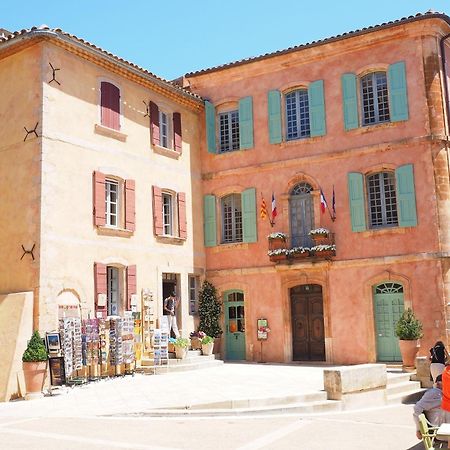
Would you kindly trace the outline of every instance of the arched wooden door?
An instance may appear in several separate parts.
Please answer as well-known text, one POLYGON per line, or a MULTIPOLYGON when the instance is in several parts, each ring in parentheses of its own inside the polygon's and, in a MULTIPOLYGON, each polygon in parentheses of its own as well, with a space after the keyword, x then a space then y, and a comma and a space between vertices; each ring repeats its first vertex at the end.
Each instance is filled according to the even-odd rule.
POLYGON ((310 247, 314 245, 308 232, 314 228, 314 215, 313 198, 311 194, 313 188, 307 183, 303 182, 296 185, 291 191, 289 200, 290 218, 291 243, 293 247, 299 246, 310 247))
POLYGON ((320 361, 325 361, 324 315, 323 312, 323 302, 322 289, 320 285, 310 284, 297 286, 290 289, 292 328, 293 360, 320 361))
POLYGON ((377 360, 389 362, 396 361, 401 361, 402 359, 399 347, 398 338, 395 333, 395 325, 404 311, 403 285, 393 282, 386 282, 378 285, 374 286, 374 304, 375 326, 377 353, 377 360))

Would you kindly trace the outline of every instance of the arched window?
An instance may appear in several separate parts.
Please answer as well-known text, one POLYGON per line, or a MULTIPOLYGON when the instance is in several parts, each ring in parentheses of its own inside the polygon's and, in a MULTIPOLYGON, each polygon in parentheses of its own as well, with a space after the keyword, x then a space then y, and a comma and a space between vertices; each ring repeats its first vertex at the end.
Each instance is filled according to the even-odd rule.
POLYGON ((309 106, 308 89, 299 89, 285 95, 286 132, 286 140, 293 140, 308 137, 310 136, 310 121, 309 106))
POLYGON ((313 244, 308 232, 314 228, 314 215, 313 198, 311 194, 313 190, 312 186, 304 181, 294 186, 290 194, 289 204, 290 208, 291 243, 293 247, 301 246, 306 247, 311 247, 313 244))
POLYGON ((378 294, 386 294, 399 293, 403 293, 403 286, 400 284, 393 282, 388 282, 377 285, 375 288, 375 293, 378 294))
POLYGON ((232 194, 222 198, 221 202, 222 216, 222 243, 242 242, 243 238, 242 217, 241 194, 232 194))
POLYGON ((362 121, 362 125, 368 125, 390 121, 388 85, 386 72, 382 72, 381 71, 367 74, 360 79, 361 93, 362 121))
POLYGON ((368 203, 369 227, 371 228, 394 226, 398 226, 398 217, 396 191, 395 178, 394 172, 380 172, 366 176, 368 203))

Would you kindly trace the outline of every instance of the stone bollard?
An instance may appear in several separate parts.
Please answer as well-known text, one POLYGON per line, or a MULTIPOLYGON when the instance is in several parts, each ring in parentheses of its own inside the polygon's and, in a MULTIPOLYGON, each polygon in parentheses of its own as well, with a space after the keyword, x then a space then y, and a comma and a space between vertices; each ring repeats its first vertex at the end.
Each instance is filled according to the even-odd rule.
POLYGON ((420 382, 422 388, 429 388, 433 386, 433 383, 430 378, 430 361, 428 357, 424 356, 416 357, 416 374, 411 377, 411 380, 420 382))

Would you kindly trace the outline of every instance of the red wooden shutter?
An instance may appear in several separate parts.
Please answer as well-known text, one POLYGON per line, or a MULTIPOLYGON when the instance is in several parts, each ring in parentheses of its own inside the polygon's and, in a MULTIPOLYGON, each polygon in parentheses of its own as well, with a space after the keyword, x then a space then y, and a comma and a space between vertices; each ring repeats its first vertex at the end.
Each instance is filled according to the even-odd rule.
POLYGON ((129 311, 131 310, 131 296, 136 294, 137 293, 136 274, 136 265, 132 265, 127 267, 126 271, 127 283, 127 295, 126 310, 129 311))
POLYGON ((125 230, 135 231, 135 180, 126 180, 125 183, 125 230))
POLYGON ((173 114, 173 121, 174 143, 174 150, 181 154, 182 152, 182 133, 181 118, 181 114, 177 112, 176 112, 174 113, 173 114))
POLYGON ((119 88, 112 84, 108 82, 101 82, 101 123, 105 126, 116 130, 120 130, 120 92, 119 88))
POLYGON ((179 233, 179 237, 185 239, 187 238, 187 231, 186 208, 186 197, 185 193, 180 192, 177 194, 178 206, 178 221, 179 233))
POLYGON ((106 216, 105 193, 105 176, 102 172, 94 171, 93 176, 93 210, 94 226, 104 226, 106 223, 106 216))
POLYGON ((107 265, 99 263, 94 263, 94 289, 95 293, 94 297, 95 311, 103 311, 106 313, 107 306, 97 306, 98 295, 103 294, 107 295, 107 265))
POLYGON ((153 206, 154 228, 154 234, 158 236, 163 234, 163 221, 162 200, 162 189, 156 186, 153 186, 153 206))
POLYGON ((150 120, 151 134, 152 144, 155 145, 160 145, 160 141, 159 120, 159 109, 157 105, 153 102, 150 102, 150 120))

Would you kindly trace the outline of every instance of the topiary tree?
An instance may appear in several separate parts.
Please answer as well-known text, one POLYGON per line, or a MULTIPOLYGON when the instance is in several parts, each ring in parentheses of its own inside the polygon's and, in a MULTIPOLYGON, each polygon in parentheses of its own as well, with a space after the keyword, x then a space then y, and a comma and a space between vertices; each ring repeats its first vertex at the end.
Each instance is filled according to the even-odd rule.
POLYGON ((411 308, 406 309, 396 324, 395 332, 397 336, 401 340, 415 340, 420 339, 423 335, 421 322, 416 318, 411 308))
POLYGON ((222 333, 222 330, 220 326, 219 321, 221 310, 221 305, 218 300, 217 295, 217 291, 214 285, 205 280, 199 293, 199 310, 198 310, 200 319, 199 330, 203 331, 207 335, 216 338, 220 337, 222 333))
POLYGON ((23 354, 22 359, 23 362, 29 362, 46 361, 48 356, 46 348, 38 331, 36 330, 33 334, 28 344, 27 348, 23 354))

